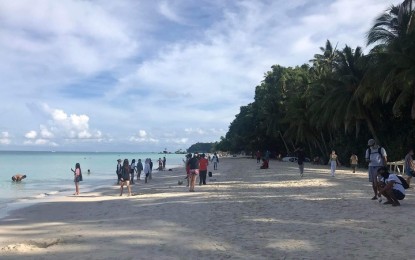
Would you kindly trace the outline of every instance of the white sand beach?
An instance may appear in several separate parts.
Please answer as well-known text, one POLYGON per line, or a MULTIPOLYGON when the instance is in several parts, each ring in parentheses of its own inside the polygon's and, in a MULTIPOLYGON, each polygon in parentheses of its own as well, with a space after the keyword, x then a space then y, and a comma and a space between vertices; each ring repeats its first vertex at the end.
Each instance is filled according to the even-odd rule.
POLYGON ((151 183, 134 185, 132 197, 119 197, 119 186, 114 186, 83 194, 81 182, 81 196, 60 197, 52 202, 41 203, 14 211, 8 216, 0 220, 0 259, 376 259, 414 259, 415 226, 412 220, 415 210, 414 189, 409 189, 401 207, 393 207, 370 200, 373 194, 365 168, 353 174, 349 168, 339 168, 334 178, 330 177, 329 167, 306 164, 304 178, 299 177, 297 164, 271 161, 269 170, 260 170, 256 160, 244 158, 221 159, 218 169, 206 186, 196 186, 196 193, 188 192, 186 186, 176 183, 185 176, 182 168, 156 174, 151 183))

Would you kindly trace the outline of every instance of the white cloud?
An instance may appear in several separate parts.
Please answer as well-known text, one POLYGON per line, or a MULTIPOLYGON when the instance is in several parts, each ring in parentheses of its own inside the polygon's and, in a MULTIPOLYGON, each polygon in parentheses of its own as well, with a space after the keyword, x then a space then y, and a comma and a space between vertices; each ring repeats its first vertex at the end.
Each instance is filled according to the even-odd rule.
POLYGON ((139 130, 138 136, 142 138, 145 138, 147 135, 146 131, 144 130, 139 130))
POLYGON ((161 1, 163 2, 159 3, 158 9, 161 14, 168 19, 174 22, 181 24, 185 24, 185 20, 181 17, 175 12, 172 10, 173 6, 169 4, 172 2, 165 1, 161 1))
POLYGON ((58 144, 50 140, 39 138, 40 139, 31 140, 27 140, 22 144, 29 146, 46 146, 51 147, 49 146, 55 147, 59 146, 58 144))
POLYGON ((98 130, 89 130, 89 116, 82 114, 83 115, 72 114, 68 116, 63 110, 59 109, 50 108, 46 103, 42 105, 44 111, 49 114, 52 120, 49 124, 52 126, 51 130, 46 129, 44 126, 40 126, 45 136, 42 137, 51 137, 59 134, 62 138, 81 139, 101 139, 103 136, 102 132, 98 130))
POLYGON ((35 139, 37 136, 37 132, 33 130, 25 134, 25 137, 29 139, 35 139))
POLYGON ((49 139, 54 137, 54 134, 45 127, 47 126, 41 125, 40 126, 40 136, 43 138, 49 139))
POLYGON ((5 145, 11 144, 10 134, 6 131, 4 131, 0 133, 0 144, 5 145))
MULTIPOLYGON (((341 49, 346 43, 353 47, 365 45, 365 34, 376 17, 391 4, 398 4, 401 0, 381 1, 377 0, 289 1, 280 0, 208 1, 105 1, 44 0, 40 1, 21 0, 17 1, 0 1, 0 15, 2 22, 0 33, 0 72, 2 76, 0 110, 4 122, 14 122, 16 117, 22 119, 7 127, 7 132, 12 134, 14 144, 39 145, 58 145, 76 150, 79 144, 94 142, 94 148, 117 149, 121 144, 140 143, 139 147, 144 151, 179 148, 200 141, 218 141, 242 106, 253 101, 255 88, 272 65, 293 66, 308 62, 328 38, 341 49)), ((0 135, 0 144, 11 144, 11 136, 0 135)))
POLYGON ((201 135, 205 134, 206 132, 203 130, 199 128, 194 129, 192 128, 186 128, 184 131, 189 134, 193 134, 195 133, 201 135))

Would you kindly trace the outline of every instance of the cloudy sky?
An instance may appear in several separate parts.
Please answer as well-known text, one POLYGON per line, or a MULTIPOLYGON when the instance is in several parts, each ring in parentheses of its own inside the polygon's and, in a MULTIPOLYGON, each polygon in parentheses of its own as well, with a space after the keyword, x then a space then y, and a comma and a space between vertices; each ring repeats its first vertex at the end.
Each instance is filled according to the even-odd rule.
POLYGON ((265 73, 273 65, 293 66, 307 63, 327 39, 343 48, 345 44, 365 47, 365 35, 376 17, 391 5, 401 3, 396 0, 227 0, 10 0, 3 0, 0 4, 0 150, 111 151, 154 151, 186 149, 193 143, 217 141, 226 134, 230 123, 239 111, 239 107, 253 101, 255 86, 259 85, 265 73))

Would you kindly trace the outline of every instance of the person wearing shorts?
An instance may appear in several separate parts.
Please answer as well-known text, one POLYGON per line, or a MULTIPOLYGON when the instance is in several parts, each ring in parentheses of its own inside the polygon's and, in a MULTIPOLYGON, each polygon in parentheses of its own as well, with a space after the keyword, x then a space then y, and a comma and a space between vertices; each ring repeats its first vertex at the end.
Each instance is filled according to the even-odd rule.
POLYGON ((120 195, 121 197, 123 193, 123 189, 124 185, 126 185, 128 189, 128 196, 130 196, 132 195, 131 191, 130 182, 130 173, 131 167, 130 167, 128 159, 124 159, 121 176, 120 183, 120 195))
POLYGON ((372 200, 376 200, 378 195, 377 189, 378 185, 377 177, 379 168, 386 165, 387 161, 387 155, 385 149, 376 144, 376 142, 373 138, 368 141, 368 149, 366 150, 365 157, 366 161, 369 163, 368 172, 369 182, 373 183, 372 184, 372 188, 374 192, 374 197, 372 197, 372 200))
POLYGON ((199 160, 198 155, 199 154, 195 153, 192 158, 189 159, 188 163, 190 171, 189 172, 189 190, 190 192, 194 192, 196 178, 199 173, 199 160))
POLYGON ((379 186, 378 196, 380 197, 382 194, 386 199, 387 197, 387 201, 382 204, 390 204, 393 206, 400 206, 400 204, 399 200, 403 200, 405 197, 405 190, 402 184, 400 179, 398 178, 396 174, 389 173, 387 167, 380 167, 378 171, 378 173, 382 178, 380 179, 379 186))

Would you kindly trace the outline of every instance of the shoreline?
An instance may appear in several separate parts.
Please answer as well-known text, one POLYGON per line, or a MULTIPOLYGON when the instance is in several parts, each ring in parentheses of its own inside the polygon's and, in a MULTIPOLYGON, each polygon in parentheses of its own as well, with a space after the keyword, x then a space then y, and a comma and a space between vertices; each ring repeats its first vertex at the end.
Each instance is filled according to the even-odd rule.
MULTIPOLYGON (((61 189, 51 191, 47 191, 30 196, 29 197, 17 198, 6 200, 2 203, 3 207, 0 207, 0 220, 8 216, 12 211, 28 207, 33 206, 39 203, 45 203, 52 202, 59 199, 59 197, 74 197, 73 193, 75 188, 74 187, 70 188, 66 187, 61 189)), ((120 187, 119 185, 107 183, 112 179, 110 178, 104 179, 98 180, 98 185, 88 184, 87 188, 83 187, 82 182, 80 183, 81 194, 86 193, 91 193, 99 191, 101 189, 108 189, 114 186, 120 187)), ((177 165, 173 165, 168 168, 173 170, 179 168, 183 168, 183 166, 177 165)), ((158 170, 154 170, 152 171, 158 173, 158 170)), ((116 183, 115 176, 114 178, 114 183, 116 183)))
POLYGON ((411 246, 414 238, 411 216, 415 207, 413 190, 409 189, 401 207, 392 207, 370 200, 372 192, 366 171, 360 170, 354 174, 347 168, 338 168, 335 178, 330 177, 330 167, 305 164, 305 176, 300 178, 297 163, 270 161, 270 169, 260 170, 254 159, 238 158, 221 158, 218 171, 213 171, 213 176, 206 186, 196 186, 196 192, 190 193, 185 185, 177 185, 177 181, 185 176, 183 169, 163 172, 148 184, 138 186, 134 196, 118 196, 119 185, 76 196, 62 197, 56 201, 39 204, 14 211, 7 217, 0 220, 0 251, 4 259, 31 259, 35 258, 50 259, 108 259, 112 258, 125 259, 285 259, 363 259, 381 257, 387 259, 394 257, 410 259, 415 253, 411 246), (379 241, 383 237, 391 238, 379 241))

